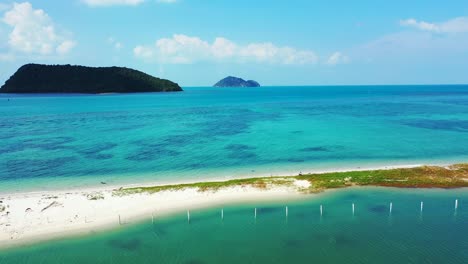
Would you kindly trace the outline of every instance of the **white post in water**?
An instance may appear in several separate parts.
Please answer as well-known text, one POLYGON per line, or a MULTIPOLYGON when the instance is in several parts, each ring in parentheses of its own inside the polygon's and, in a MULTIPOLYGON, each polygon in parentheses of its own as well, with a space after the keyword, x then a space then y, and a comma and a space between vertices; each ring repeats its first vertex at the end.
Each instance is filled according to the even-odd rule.
POLYGON ((121 217, 119 213, 118 217, 119 221, 119 225, 121 225, 121 217))
POLYGON ((254 217, 256 220, 257 216, 257 208, 255 208, 254 211, 254 217))
POLYGON ((322 217, 323 213, 323 207, 324 206, 320 205, 320 214, 322 217))
POLYGON ((356 204, 352 203, 352 211, 354 217, 355 211, 355 205, 356 204))
POLYGON ((423 202, 421 200, 421 202, 420 209, 422 213, 423 211, 423 202))
POLYGON ((221 218, 223 221, 224 217, 224 209, 222 209, 221 212, 221 218))
POLYGON ((152 213, 152 224, 154 224, 154 213, 152 213))
POLYGON ((390 204, 389 212, 391 215, 392 211, 393 204, 391 201, 390 204))
POLYGON ((455 202, 455 210, 457 210, 458 206, 458 199, 456 199, 455 202))
POLYGON ((190 222, 190 210, 187 210, 187 217, 189 224, 190 222))
POLYGON ((287 218, 288 216, 288 206, 286 206, 285 209, 285 214, 287 218))

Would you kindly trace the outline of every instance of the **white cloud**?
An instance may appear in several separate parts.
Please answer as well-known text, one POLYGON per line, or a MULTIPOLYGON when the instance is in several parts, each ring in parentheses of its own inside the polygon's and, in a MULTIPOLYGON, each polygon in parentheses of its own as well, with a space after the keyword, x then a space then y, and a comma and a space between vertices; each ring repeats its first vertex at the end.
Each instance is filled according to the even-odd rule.
POLYGON ((90 6, 94 7, 105 6, 124 5, 131 6, 135 6, 140 4, 144 2, 146 0, 83 0, 81 1, 90 6))
POLYGON ((225 38, 219 37, 215 39, 213 43, 210 43, 197 37, 192 37, 180 34, 176 34, 171 38, 164 38, 157 40, 154 45, 139 45, 134 48, 134 55, 138 58, 148 61, 155 61, 163 63, 178 64, 187 64, 204 61, 252 62, 278 64, 314 64, 318 62, 318 58, 314 52, 309 50, 300 50, 290 47, 279 47, 271 43, 252 43, 245 45, 239 45, 225 38))
POLYGON ((11 9, 7 12, 5 14, 2 21, 12 28, 8 38, 8 44, 11 51, 29 54, 48 55, 63 55, 68 53, 76 44, 73 40, 69 39, 64 33, 57 31, 53 22, 49 16, 42 9, 33 9, 32 5, 28 2, 22 3, 14 3, 11 9))
POLYGON ((314 52, 305 50, 304 51, 295 49, 290 47, 278 47, 271 43, 254 43, 240 49, 239 53, 241 57, 246 58, 253 58, 260 62, 264 62, 284 64, 312 64, 318 62, 318 58, 314 52))
POLYGON ((349 62, 350 61, 349 57, 345 55, 340 52, 335 52, 327 59, 326 64, 329 65, 333 66, 339 64, 345 64, 349 62))
POLYGON ((400 21, 401 26, 411 27, 415 28, 419 30, 432 32, 439 33, 468 33, 468 17, 458 17, 447 21, 439 23, 431 23, 423 21, 419 21, 412 18, 400 21))
POLYGON ((206 59, 210 59, 211 53, 211 48, 210 44, 204 41, 197 37, 191 37, 184 35, 174 35, 173 38, 167 38, 159 39, 154 47, 155 51, 163 62, 178 64, 184 64, 206 59))
POLYGON ((65 40, 56 48, 56 52, 61 55, 67 54, 76 44, 75 42, 67 40, 65 40))
POLYGON ((154 54, 152 48, 147 47, 143 46, 136 46, 133 50, 135 56, 139 58, 146 59, 144 60, 148 60, 152 58, 153 58, 154 54))
POLYGON ((112 45, 114 49, 118 51, 122 49, 123 48, 123 44, 120 42, 116 40, 113 37, 109 37, 107 41, 108 41, 108 43, 112 45))
POLYGON ((440 23, 431 23, 414 19, 408 19, 400 21, 401 26, 417 29, 417 31, 409 31, 407 30, 384 35, 372 41, 361 46, 354 50, 353 61, 359 60, 369 62, 373 62, 398 63, 405 62, 405 64, 422 62, 426 63, 430 61, 437 63, 437 61, 455 61, 466 58, 468 50, 468 34, 463 34, 468 32, 468 17, 459 17, 440 23))
POLYGON ((176 0, 157 0, 158 3, 169 3, 167 4, 175 3, 178 1, 176 0))
POLYGON ((468 49, 468 34, 436 34, 426 31, 411 32, 407 31, 403 31, 385 35, 360 46, 350 51, 354 62, 360 61, 367 63, 380 63, 400 65, 409 65, 413 63, 421 65, 428 65, 432 63, 455 61, 466 60, 468 49))
POLYGON ((229 40, 221 37, 217 37, 211 47, 214 57, 222 59, 223 58, 227 58, 235 56, 237 49, 237 45, 229 40))

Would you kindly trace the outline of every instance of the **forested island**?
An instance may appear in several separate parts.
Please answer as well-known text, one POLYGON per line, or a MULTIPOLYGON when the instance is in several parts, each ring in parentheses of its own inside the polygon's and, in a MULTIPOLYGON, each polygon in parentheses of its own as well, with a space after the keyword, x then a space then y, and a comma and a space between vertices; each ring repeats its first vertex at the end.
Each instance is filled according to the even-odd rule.
POLYGON ((253 80, 247 80, 247 81, 241 78, 230 76, 227 77, 221 80, 214 85, 214 87, 259 87, 260 85, 259 83, 253 80))
POLYGON ((178 84, 168 80, 157 78, 137 70, 123 67, 92 67, 69 65, 56 65, 26 64, 18 69, 5 83, 0 89, 0 93, 86 93, 90 94, 109 93, 127 93, 150 92, 165 92, 182 91, 182 89, 178 84))

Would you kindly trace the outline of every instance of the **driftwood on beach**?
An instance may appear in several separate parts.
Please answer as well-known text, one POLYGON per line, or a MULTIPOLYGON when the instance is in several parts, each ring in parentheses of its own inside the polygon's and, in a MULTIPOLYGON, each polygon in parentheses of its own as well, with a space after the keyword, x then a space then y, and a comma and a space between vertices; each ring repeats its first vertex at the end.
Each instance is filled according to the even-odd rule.
POLYGON ((61 204, 56 201, 55 201, 51 203, 40 211, 43 212, 48 209, 52 207, 61 206, 59 205, 61 204))

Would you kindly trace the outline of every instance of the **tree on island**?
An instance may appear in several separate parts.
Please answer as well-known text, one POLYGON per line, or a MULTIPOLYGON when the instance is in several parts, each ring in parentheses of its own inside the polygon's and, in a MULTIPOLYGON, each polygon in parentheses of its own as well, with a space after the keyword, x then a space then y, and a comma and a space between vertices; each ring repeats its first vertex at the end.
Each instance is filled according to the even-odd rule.
POLYGON ((18 69, 16 73, 10 77, 0 89, 0 93, 88 93, 92 94, 103 93, 127 93, 150 92, 163 92, 182 91, 182 89, 178 84, 168 80, 157 78, 142 72, 133 69, 122 67, 94 67, 63 65, 54 65, 26 64, 18 69))

